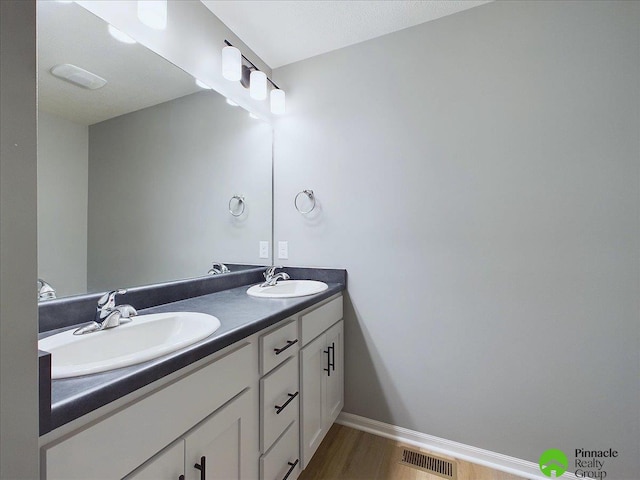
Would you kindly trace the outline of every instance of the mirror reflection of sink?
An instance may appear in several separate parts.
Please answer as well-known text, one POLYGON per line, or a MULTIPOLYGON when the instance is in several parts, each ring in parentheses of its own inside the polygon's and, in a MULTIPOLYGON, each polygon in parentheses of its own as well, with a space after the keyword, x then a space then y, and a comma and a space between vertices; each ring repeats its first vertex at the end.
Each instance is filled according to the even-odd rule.
POLYGON ((292 298, 316 294, 328 289, 328 285, 324 282, 309 280, 286 280, 280 281, 275 285, 263 287, 259 285, 252 286, 247 290, 247 294, 251 296, 263 298, 292 298))
POLYGON ((191 345, 209 336, 220 327, 220 321, 215 317, 207 314, 187 312, 140 315, 135 317, 132 321, 114 328, 81 335, 73 335, 73 329, 41 339, 38 343, 38 349, 51 353, 52 357, 52 379, 72 377, 106 371, 147 361, 191 345))

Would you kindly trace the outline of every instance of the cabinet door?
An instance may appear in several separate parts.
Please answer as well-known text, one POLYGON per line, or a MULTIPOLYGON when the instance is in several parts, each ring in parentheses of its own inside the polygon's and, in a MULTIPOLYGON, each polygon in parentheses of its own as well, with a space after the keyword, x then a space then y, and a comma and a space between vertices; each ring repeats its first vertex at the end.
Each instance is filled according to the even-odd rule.
POLYGON ((328 354, 326 348, 326 335, 321 335, 302 349, 300 356, 301 388, 301 432, 302 446, 301 450, 302 468, 306 467, 324 437, 324 413, 323 409, 325 390, 325 377, 329 373, 324 370, 328 368, 328 354))
POLYGON ((251 422, 246 421, 251 414, 252 405, 248 389, 215 412, 190 433, 185 436, 186 448, 186 480, 239 480, 248 476, 245 472, 251 459, 250 453, 252 444, 250 436, 257 433, 250 429, 251 422))
POLYGON ((169 447, 154 457, 130 474, 123 479, 125 480, 179 480, 180 476, 184 475, 184 440, 179 440, 169 447))
POLYGON ((335 421, 343 406, 344 400, 344 372, 343 329, 343 321, 341 321, 326 331, 326 347, 329 357, 330 371, 326 378, 326 382, 324 412, 323 416, 326 430, 328 430, 335 421))

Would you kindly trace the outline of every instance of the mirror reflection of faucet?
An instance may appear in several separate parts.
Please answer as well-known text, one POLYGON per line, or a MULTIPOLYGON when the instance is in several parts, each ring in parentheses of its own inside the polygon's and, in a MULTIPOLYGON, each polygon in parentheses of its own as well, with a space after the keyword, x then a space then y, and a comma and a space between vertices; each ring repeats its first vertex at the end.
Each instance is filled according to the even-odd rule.
POLYGON ((224 264, 219 262, 215 262, 214 264, 213 262, 212 268, 208 271, 208 275, 214 275, 218 274, 229 273, 230 271, 228 267, 224 264))
POLYGON ((44 301, 53 299, 57 298, 55 289, 48 283, 44 280, 39 277, 37 281, 38 297, 38 301, 44 301))
POLYGON ((130 305, 126 304, 115 306, 115 299, 116 295, 121 295, 128 292, 124 289, 119 289, 105 293, 98 301, 96 312, 95 321, 84 327, 79 328, 74 331, 74 335, 80 335, 94 332, 116 327, 123 323, 131 322, 131 317, 137 315, 136 309, 130 305))

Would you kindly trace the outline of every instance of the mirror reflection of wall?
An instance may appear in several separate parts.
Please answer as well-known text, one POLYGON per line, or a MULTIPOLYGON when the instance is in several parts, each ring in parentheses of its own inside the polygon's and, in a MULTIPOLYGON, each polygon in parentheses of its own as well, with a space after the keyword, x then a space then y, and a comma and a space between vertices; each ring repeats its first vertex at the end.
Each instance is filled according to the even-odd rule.
POLYGON ((234 264, 265 264, 270 259, 259 259, 259 241, 271 240, 271 170, 272 128, 268 123, 252 119, 245 110, 229 105, 221 95, 196 85, 194 78, 144 47, 116 40, 108 31, 106 23, 77 4, 38 1, 39 70, 38 181, 38 228, 39 276, 54 286, 59 297, 69 295, 205 275, 214 260, 234 264), (107 84, 93 91, 56 77, 49 70, 60 64, 73 64, 107 80, 107 84), (244 214, 236 217, 229 212, 229 200, 236 194, 246 199, 244 214))

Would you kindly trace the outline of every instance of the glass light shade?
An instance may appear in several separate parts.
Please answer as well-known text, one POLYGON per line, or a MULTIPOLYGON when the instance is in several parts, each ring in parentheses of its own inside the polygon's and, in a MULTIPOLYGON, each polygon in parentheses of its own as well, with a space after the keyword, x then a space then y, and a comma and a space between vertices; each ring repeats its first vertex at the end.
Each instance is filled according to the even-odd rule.
POLYGON ((242 74, 242 59, 240 50, 231 46, 227 46, 222 49, 222 73, 224 78, 231 81, 240 81, 242 74))
POLYGON ((279 115, 285 113, 285 92, 280 89, 273 89, 270 93, 270 109, 271 113, 279 115))
POLYGON ((258 70, 253 70, 250 75, 250 96, 254 99, 258 100, 262 100, 266 99, 267 93, 267 78, 265 73, 258 70))
POLYGON ((153 29, 164 30, 167 25, 167 0, 138 0, 137 5, 137 15, 139 20, 145 25, 153 29))

